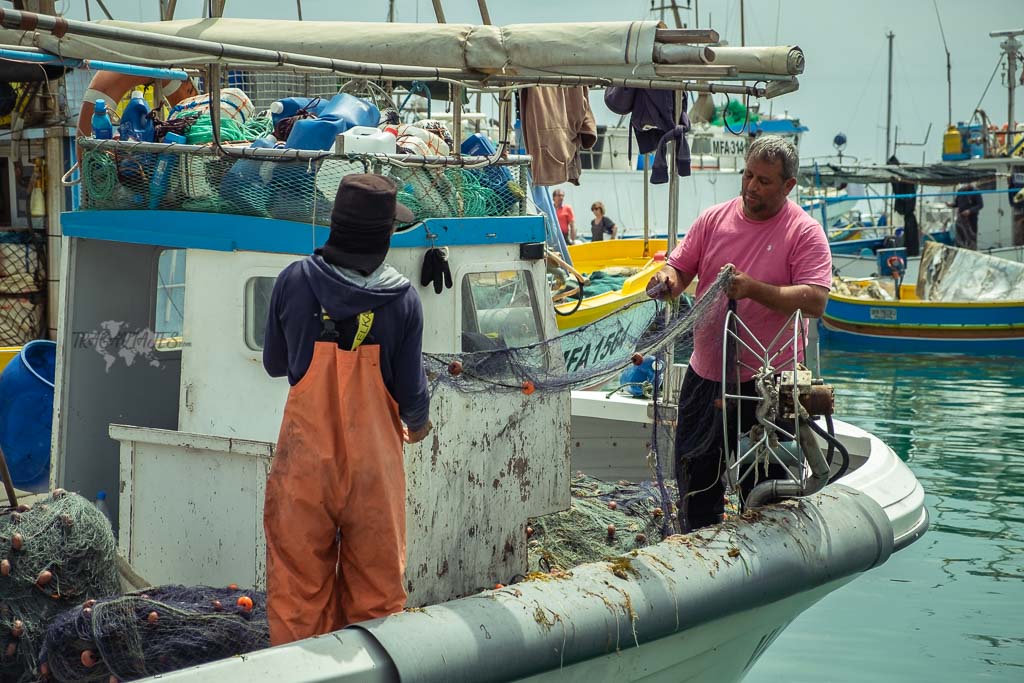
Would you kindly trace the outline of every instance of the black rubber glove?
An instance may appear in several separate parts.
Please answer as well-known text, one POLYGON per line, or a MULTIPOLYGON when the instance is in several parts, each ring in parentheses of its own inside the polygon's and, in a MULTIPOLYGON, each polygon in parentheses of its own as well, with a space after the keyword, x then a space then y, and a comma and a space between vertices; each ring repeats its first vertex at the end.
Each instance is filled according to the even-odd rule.
POLYGON ((440 294, 444 288, 451 288, 453 284, 452 276, 445 251, 438 248, 431 248, 425 253, 421 274, 421 285, 425 287, 432 282, 436 294, 440 294))

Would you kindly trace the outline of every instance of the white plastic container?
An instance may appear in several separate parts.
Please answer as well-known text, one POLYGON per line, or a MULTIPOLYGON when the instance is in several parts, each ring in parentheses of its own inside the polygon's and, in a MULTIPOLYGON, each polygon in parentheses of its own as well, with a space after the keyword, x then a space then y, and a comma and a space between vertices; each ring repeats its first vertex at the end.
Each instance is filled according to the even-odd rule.
POLYGON ((334 153, 341 154, 358 154, 377 153, 396 154, 396 138, 391 132, 374 127, 362 126, 354 126, 336 137, 334 153))

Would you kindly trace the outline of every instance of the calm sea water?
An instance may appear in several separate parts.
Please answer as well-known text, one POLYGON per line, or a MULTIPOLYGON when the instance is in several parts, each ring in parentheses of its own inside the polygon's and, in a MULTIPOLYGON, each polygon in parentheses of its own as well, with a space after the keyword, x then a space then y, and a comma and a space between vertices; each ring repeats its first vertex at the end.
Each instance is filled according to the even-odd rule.
POLYGON ((831 595, 800 616, 767 651, 745 680, 752 683, 785 682, 946 681, 1024 681, 1024 359, 987 359, 952 356, 897 357, 888 355, 822 352, 822 373, 837 389, 838 416, 880 436, 907 462, 926 490, 931 526, 928 534, 884 564, 831 595))

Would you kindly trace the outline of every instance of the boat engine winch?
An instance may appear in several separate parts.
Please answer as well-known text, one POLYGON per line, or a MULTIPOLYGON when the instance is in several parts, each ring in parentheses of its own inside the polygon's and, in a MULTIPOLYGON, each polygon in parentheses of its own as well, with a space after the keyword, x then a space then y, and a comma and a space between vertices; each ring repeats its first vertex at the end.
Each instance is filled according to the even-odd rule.
POLYGON ((730 490, 747 492, 742 504, 745 509, 751 509, 787 498, 806 496, 821 490, 830 480, 834 454, 838 451, 844 460, 832 480, 845 473, 849 458, 846 448, 836 439, 832 422, 834 407, 834 388, 818 378, 797 359, 804 357, 807 345, 805 320, 799 311, 793 314, 770 344, 762 346, 731 308, 726 318, 723 352, 722 398, 727 482, 730 490), (753 371, 753 394, 738 391, 740 367, 753 371), (825 428, 815 421, 823 417, 825 428), (823 452, 822 442, 828 447, 823 452))

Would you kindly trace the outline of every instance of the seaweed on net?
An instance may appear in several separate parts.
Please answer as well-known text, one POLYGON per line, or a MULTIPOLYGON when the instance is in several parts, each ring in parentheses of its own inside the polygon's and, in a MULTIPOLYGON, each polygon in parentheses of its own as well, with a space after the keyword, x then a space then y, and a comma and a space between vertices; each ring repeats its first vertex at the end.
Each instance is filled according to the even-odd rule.
POLYGON ((81 681, 135 680, 269 647, 265 594, 259 591, 197 586, 168 585, 85 603, 60 615, 48 629, 41 655, 52 678, 62 682, 81 681))
POLYGON ((58 490, 32 507, 24 506, 0 513, 0 680, 16 682, 34 680, 38 674, 38 651, 48 625, 63 611, 91 597, 118 593, 120 588, 115 558, 115 541, 108 521, 89 501, 75 494, 58 490))
POLYGON ((576 472, 571 483, 571 505, 568 510, 531 519, 529 523, 532 532, 528 546, 530 572, 547 572, 555 569, 568 570, 581 564, 613 558, 662 541, 662 517, 672 513, 659 507, 660 494, 656 484, 648 481, 637 483, 622 481, 611 483, 576 472), (614 526, 614 533, 609 530, 609 525, 614 526))

